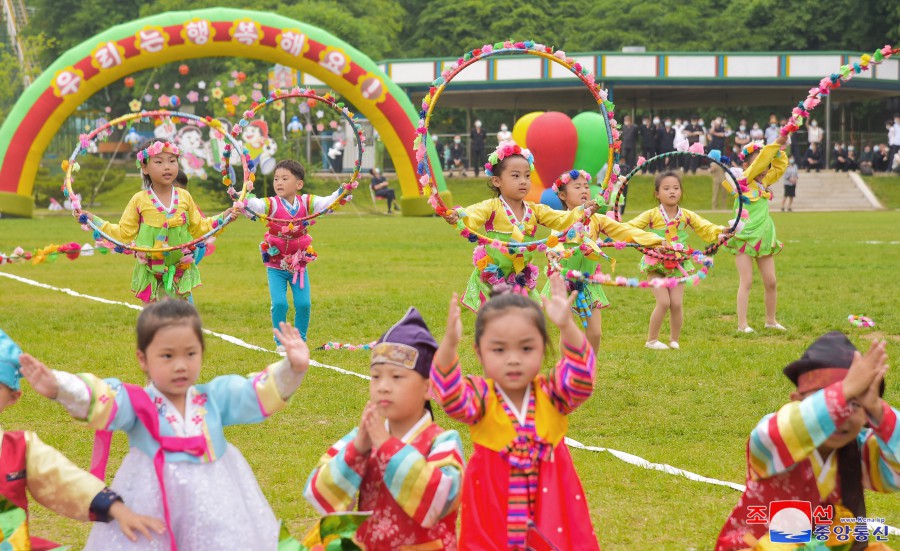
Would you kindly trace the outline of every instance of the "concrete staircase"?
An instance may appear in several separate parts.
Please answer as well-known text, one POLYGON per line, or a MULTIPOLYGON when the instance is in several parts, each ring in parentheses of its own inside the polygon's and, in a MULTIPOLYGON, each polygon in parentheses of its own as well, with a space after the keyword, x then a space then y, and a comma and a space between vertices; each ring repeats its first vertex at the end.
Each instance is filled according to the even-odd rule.
MULTIPOLYGON (((875 210, 884 208, 859 175, 854 172, 842 172, 838 173, 832 170, 823 170, 818 173, 801 170, 793 206, 793 211, 854 211, 875 210)), ((769 205, 772 211, 779 211, 783 194, 783 184, 779 182, 771 187, 775 195, 775 200, 769 205)))

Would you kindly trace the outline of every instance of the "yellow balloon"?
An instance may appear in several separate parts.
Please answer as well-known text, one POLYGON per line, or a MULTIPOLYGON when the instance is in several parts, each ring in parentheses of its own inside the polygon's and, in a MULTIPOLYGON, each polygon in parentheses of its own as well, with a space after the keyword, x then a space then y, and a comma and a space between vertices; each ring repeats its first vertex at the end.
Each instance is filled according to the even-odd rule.
POLYGON ((524 148, 527 148, 526 139, 528 129, 532 122, 544 112, 531 112, 520 117, 515 123, 512 132, 512 138, 518 145, 524 148))
MULTIPOLYGON (((512 132, 513 140, 520 146, 524 148, 528 147, 526 141, 527 131, 532 122, 539 116, 545 112, 531 112, 520 117, 514 125, 512 132)), ((525 200, 537 203, 540 199, 544 186, 539 177, 536 171, 531 171, 531 189, 525 198, 525 200)))

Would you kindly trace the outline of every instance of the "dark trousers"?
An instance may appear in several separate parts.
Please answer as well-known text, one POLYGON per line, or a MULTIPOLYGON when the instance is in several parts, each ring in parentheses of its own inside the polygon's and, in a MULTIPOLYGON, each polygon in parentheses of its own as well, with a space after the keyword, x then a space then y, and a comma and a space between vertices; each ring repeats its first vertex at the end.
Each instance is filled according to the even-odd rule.
POLYGON ((478 176, 481 169, 483 169, 484 165, 486 161, 485 155, 485 151, 483 146, 479 147, 473 147, 472 152, 472 162, 476 177, 478 176))

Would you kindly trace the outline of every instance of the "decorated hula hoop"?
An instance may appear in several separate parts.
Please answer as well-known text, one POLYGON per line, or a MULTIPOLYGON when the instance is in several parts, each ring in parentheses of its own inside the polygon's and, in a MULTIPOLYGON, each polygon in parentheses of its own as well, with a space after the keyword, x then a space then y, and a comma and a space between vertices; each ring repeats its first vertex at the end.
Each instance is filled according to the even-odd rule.
MULTIPOLYGON (((463 70, 476 62, 493 57, 527 55, 545 58, 565 67, 585 84, 596 101, 603 116, 609 142, 609 166, 615 167, 620 147, 618 125, 614 117, 615 104, 608 100, 607 92, 599 88, 592 73, 578 62, 567 56, 564 51, 530 41, 520 42, 505 41, 492 44, 467 52, 433 81, 427 95, 423 100, 417 132, 413 145, 417 161, 418 184, 421 195, 427 197, 429 203, 438 215, 443 216, 449 211, 433 182, 426 158, 429 126, 432 115, 438 100, 448 84, 463 70)), ((468 230, 460 220, 456 225, 461 235, 471 242, 492 247, 505 253, 526 250, 546 250, 546 239, 520 242, 499 242, 480 233, 468 230)), ((609 168, 604 178, 603 185, 614 179, 614 170, 609 168)))
MULTIPOLYGON (((675 151, 657 155, 640 163, 613 187, 607 187, 604 192, 604 199, 613 198, 611 210, 618 217, 619 202, 627 185, 635 174, 652 162, 663 159, 679 156, 686 156, 706 160, 721 167, 732 186, 732 193, 741 198, 732 224, 727 233, 732 233, 736 231, 744 211, 744 203, 748 200, 741 195, 747 188, 746 179, 739 180, 729 167, 721 162, 721 153, 714 149, 709 155, 688 151, 675 151)), ((683 260, 697 252, 693 249, 688 248, 681 251, 667 252, 665 248, 649 248, 628 242, 625 246, 636 248, 647 255, 664 260, 683 260)), ((729 239, 725 238, 708 245, 703 251, 703 255, 713 255, 729 239)), ((614 241, 611 246, 618 246, 614 241)))
MULTIPOLYGON (((255 118, 259 111, 275 102, 293 98, 304 98, 309 101, 320 102, 334 110, 353 128, 357 152, 357 158, 354 164, 354 170, 348 183, 341 183, 339 188, 341 192, 329 206, 321 211, 312 213, 302 218, 286 219, 280 219, 268 216, 263 213, 256 212, 249 208, 243 193, 239 196, 233 185, 227 177, 227 168, 229 159, 232 152, 230 147, 226 145, 222 159, 223 175, 228 183, 228 192, 236 202, 243 203, 243 209, 253 218, 282 224, 297 223, 312 224, 307 222, 319 216, 333 211, 336 205, 343 205, 352 198, 351 193, 358 185, 358 180, 364 148, 364 136, 354 119, 354 113, 349 110, 343 102, 337 102, 334 97, 327 93, 323 96, 317 95, 313 89, 302 89, 296 87, 287 93, 277 89, 271 91, 268 99, 262 103, 254 102, 248 110, 243 113, 243 117, 232 129, 231 141, 234 143, 245 127, 255 118)), ((251 166, 250 181, 255 180, 251 166)), ((246 150, 242 149, 245 156, 249 154, 246 150)))
MULTIPOLYGON (((183 244, 175 246, 155 247, 138 246, 133 243, 124 243, 103 232, 96 223, 81 212, 81 204, 74 190, 74 174, 80 167, 76 161, 79 155, 86 152, 90 143, 107 138, 112 132, 113 128, 124 128, 126 123, 130 125, 137 121, 161 118, 175 118, 193 121, 199 126, 207 126, 217 129, 231 141, 235 146, 239 145, 228 133, 222 131, 221 122, 211 117, 203 117, 186 113, 161 110, 125 114, 99 126, 89 133, 80 136, 80 142, 68 159, 61 164, 66 174, 62 188, 65 196, 73 201, 73 211, 80 214, 78 218, 84 229, 93 232, 95 240, 105 239, 113 244, 117 253, 128 251, 138 253, 165 253, 175 251, 191 251, 203 246, 205 242, 215 235, 231 222, 231 218, 227 217, 214 220, 212 229, 203 235, 183 244)), ((237 195, 242 201, 248 189, 249 180, 245 179, 243 187, 237 195)), ((249 173, 246 157, 241 159, 245 175, 249 173)))

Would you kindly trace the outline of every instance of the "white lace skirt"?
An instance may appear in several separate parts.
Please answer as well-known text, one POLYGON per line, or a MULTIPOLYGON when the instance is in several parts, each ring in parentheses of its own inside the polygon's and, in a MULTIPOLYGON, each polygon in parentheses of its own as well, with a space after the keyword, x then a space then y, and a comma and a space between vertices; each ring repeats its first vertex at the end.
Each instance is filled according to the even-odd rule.
MULTIPOLYGON (((208 463, 173 462, 165 464, 164 475, 172 525, 179 551, 263 550, 276 550, 279 531, 279 525, 248 464, 239 450, 228 443, 225 453, 218 460, 208 463)), ((118 471, 111 486, 135 512, 164 520, 162 499, 152 459, 136 448, 131 448, 118 471)), ((95 523, 84 550, 109 551, 125 550, 132 551, 170 551, 169 534, 155 535, 151 542, 139 533, 137 542, 133 543, 122 533, 116 521, 108 523, 95 523)))

